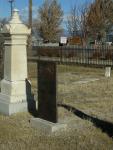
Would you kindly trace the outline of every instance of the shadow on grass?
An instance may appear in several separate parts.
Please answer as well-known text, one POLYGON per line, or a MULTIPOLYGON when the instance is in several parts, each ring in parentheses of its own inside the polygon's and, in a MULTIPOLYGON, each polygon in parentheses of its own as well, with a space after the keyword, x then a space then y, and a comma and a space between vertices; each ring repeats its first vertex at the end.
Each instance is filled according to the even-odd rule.
POLYGON ((83 112, 69 105, 63 104, 58 104, 58 106, 62 107, 68 110, 69 111, 70 111, 74 114, 82 119, 88 120, 92 122, 96 127, 100 128, 103 132, 107 133, 109 137, 113 137, 113 124, 109 122, 105 121, 99 119, 86 114, 83 112))
POLYGON ((34 96, 31 90, 31 85, 30 81, 26 79, 26 90, 27 98, 27 102, 28 112, 34 117, 38 117, 38 112, 36 108, 36 101, 34 100, 34 96))

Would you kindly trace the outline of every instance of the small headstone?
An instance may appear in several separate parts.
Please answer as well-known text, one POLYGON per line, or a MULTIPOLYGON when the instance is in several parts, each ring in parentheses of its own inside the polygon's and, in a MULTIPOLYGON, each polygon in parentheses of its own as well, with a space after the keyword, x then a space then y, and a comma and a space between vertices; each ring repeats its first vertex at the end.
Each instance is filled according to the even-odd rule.
POLYGON ((111 67, 106 67, 105 70, 105 77, 110 77, 111 73, 111 67))

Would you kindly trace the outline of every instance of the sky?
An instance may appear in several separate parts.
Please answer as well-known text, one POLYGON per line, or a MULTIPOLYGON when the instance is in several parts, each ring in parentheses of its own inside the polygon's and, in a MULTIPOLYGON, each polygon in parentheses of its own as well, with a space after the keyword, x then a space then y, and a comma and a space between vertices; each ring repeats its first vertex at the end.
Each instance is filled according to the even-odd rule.
MULTIPOLYGON (((90 3, 93 0, 58 0, 61 5, 62 8, 64 12, 64 15, 68 14, 70 10, 70 7, 75 4, 80 5, 82 8, 82 5, 86 2, 90 3)), ((20 13, 21 16, 26 17, 27 17, 28 7, 28 1, 30 0, 13 0, 15 1, 14 4, 14 8, 15 8, 19 9, 20 13)), ((0 0, 0 18, 6 17, 10 17, 10 5, 8 1, 10 0, 0 0)), ((33 0, 33 17, 35 18, 37 15, 37 10, 39 6, 41 6, 44 0, 33 0)))

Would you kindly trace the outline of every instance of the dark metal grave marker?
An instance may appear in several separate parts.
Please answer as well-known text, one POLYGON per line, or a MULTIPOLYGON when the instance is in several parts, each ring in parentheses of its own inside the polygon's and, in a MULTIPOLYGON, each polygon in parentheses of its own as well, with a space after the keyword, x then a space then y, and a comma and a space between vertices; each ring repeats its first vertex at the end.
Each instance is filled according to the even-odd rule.
POLYGON ((56 63, 52 62, 48 62, 40 61, 38 63, 38 117, 46 120, 49 121, 56 123, 57 121, 57 111, 56 94, 56 63))

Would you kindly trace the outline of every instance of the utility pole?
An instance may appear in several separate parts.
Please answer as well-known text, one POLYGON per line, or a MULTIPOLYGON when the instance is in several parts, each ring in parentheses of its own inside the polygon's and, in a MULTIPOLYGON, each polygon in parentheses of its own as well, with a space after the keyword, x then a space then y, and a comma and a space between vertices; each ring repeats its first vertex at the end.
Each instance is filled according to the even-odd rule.
POLYGON ((14 0, 8 0, 10 4, 11 11, 11 15, 12 17, 13 5, 14 0))
POLYGON ((29 36, 28 43, 28 49, 27 53, 28 55, 32 55, 32 0, 29 0, 29 18, 28 25, 31 30, 31 35, 29 36))
POLYGON ((29 0, 29 28, 32 28, 32 0, 29 0))

